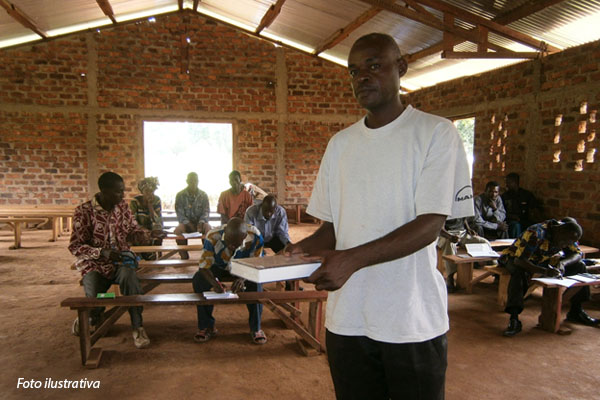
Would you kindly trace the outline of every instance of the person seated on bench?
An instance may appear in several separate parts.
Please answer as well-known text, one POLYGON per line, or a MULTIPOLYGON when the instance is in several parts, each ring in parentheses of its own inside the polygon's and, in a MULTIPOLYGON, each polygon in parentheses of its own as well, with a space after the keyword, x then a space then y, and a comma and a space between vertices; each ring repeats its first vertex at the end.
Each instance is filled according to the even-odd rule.
MULTIPOLYGON (((194 172, 190 172, 187 177, 187 188, 179 192, 176 196, 175 205, 176 213, 179 224, 174 231, 177 236, 186 233, 200 232, 204 236, 211 228, 208 222, 210 210, 208 197, 206 193, 198 188, 198 175, 194 172)), ((186 251, 179 251, 181 259, 189 259, 189 253, 186 251)), ((175 242, 180 245, 185 245, 188 243, 187 239, 179 239, 175 242)))
MULTIPOLYGON (((288 231, 289 229, 286 210, 278 204, 275 195, 270 194, 263 198, 263 201, 248 208, 245 214, 245 222, 258 228, 262 235, 264 240, 264 247, 272 249, 276 254, 284 249, 287 244, 291 242, 288 231)), ((286 290, 292 290, 292 281, 286 281, 286 290)))
MULTIPOLYGON (((127 295, 143 294, 140 283, 133 268, 123 264, 121 253, 129 250, 128 241, 151 243, 152 233, 138 226, 124 197, 125 186, 122 176, 112 172, 106 172, 99 177, 98 184, 100 191, 90 200, 77 207, 74 212, 72 233, 68 249, 77 259, 75 266, 81 272, 83 285, 86 297, 96 298, 97 294, 106 292, 113 283, 118 283, 122 294, 127 295)), ((142 307, 130 307, 129 312, 133 329, 134 344, 138 348, 146 348, 150 341, 143 327, 142 314, 142 307)), ((91 325, 95 327, 101 325, 104 308, 95 308, 90 313, 91 325)), ((79 335, 79 326, 77 318, 71 330, 75 335, 79 335)))
POLYGON ((506 221, 508 225, 508 238, 518 238, 524 230, 535 222, 542 219, 538 219, 539 211, 539 204, 532 192, 522 188, 519 185, 520 178, 518 174, 513 172, 506 175, 505 180, 507 190, 501 195, 506 212, 506 221))
POLYGON ((247 208, 253 205, 253 197, 245 188, 241 181, 241 174, 235 170, 229 174, 229 180, 231 188, 221 193, 218 202, 217 211, 221 216, 221 224, 227 224, 230 218, 237 217, 243 220, 247 209, 247 208))
MULTIPOLYGON (((141 180, 138 184, 138 188, 142 194, 134 197, 130 204, 131 210, 139 226, 143 227, 149 231, 156 231, 155 238, 152 242, 152 245, 161 245, 164 236, 163 229, 161 199, 154 194, 159 184, 157 177, 148 177, 141 180)), ((151 260, 156 258, 156 253, 142 253, 141 257, 147 260, 151 260)), ((133 245, 139 245, 139 243, 133 243, 133 245)))
MULTIPOLYGON (((503 335, 511 337, 518 333, 522 330, 522 324, 518 317, 522 310, 529 279, 533 273, 541 273, 546 275, 559 277, 574 275, 586 271, 586 267, 582 261, 582 253, 578 246, 578 241, 582 235, 582 227, 572 218, 568 217, 561 221, 551 220, 532 225, 509 247, 503 251, 499 260, 499 264, 507 269, 511 274, 508 290, 508 297, 505 312, 510 314, 509 326, 504 330, 503 335)), ((590 298, 590 288, 586 286, 581 288, 571 299, 571 307, 566 320, 587 325, 597 325, 600 321, 589 316, 582 308, 582 303, 590 298)))
MULTIPOLYGON (((463 246, 472 243, 489 243, 486 239, 477 235, 475 231, 471 229, 466 218, 458 218, 456 219, 447 219, 444 226, 440 232, 438 240, 437 246, 441 251, 443 255, 455 255, 457 252, 457 246, 463 246)), ((448 292, 452 293, 456 291, 454 276, 457 271, 457 265, 451 261, 444 260, 446 275, 446 284, 448 292)))
POLYGON ((486 184, 484 193, 479 195, 474 198, 474 208, 475 212, 474 227, 478 235, 487 239, 491 240, 508 237, 507 231, 509 226, 505 222, 506 214, 500 195, 499 197, 500 188, 498 182, 491 181, 486 184))
MULTIPOLYGON (((230 260, 236 258, 260 257, 262 255, 264 242, 260 233, 256 227, 246 224, 241 218, 233 217, 226 225, 210 231, 204 241, 204 247, 199 264, 199 269, 193 277, 193 288, 195 293, 201 293, 211 290, 221 293, 225 290, 219 280, 231 279, 232 275, 228 272, 230 260)), ((198 330, 194 337, 195 342, 206 342, 218 333, 215 327, 215 320, 212 315, 214 306, 197 306, 198 330)), ((264 344, 267 340, 266 336, 261 329, 262 304, 248 304, 249 322, 252 340, 256 344, 264 344)), ((244 291, 262 291, 262 285, 239 278, 235 278, 231 288, 233 292, 244 291)))

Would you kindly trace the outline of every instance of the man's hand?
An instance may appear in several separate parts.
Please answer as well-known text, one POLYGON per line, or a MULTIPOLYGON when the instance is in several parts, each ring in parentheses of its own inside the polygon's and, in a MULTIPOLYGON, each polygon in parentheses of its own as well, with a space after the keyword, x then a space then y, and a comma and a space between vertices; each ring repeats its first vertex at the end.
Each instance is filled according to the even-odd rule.
POLYGON ((507 226, 506 222, 500 221, 501 222, 497 222, 498 228, 496 228, 500 231, 505 232, 508 230, 508 224, 507 226))
POLYGON ((460 239, 461 238, 457 235, 450 235, 449 238, 452 243, 458 243, 460 239))
POLYGON ((233 283, 231 287, 231 291, 234 293, 237 293, 245 290, 246 288, 245 283, 245 279, 241 278, 237 278, 233 283))
POLYGON ((160 238, 162 239, 166 237, 167 236, 166 232, 165 232, 161 230, 152 230, 151 233, 151 237, 154 238, 160 238))
POLYGON ((492 199, 490 198, 487 203, 490 208, 495 211, 497 209, 496 202, 492 199))
POLYGON ((355 271, 359 269, 359 266, 355 264, 356 258, 349 255, 350 252, 338 250, 329 250, 321 253, 317 256, 313 257, 304 257, 308 260, 315 261, 322 258, 322 265, 311 275, 304 281, 314 283, 317 290, 322 290, 333 291, 341 288, 355 271))
POLYGON ((301 245, 297 244, 299 243, 294 244, 290 242, 285 247, 282 251, 286 256, 290 256, 294 254, 303 254, 304 252, 301 245))
POLYGON ((102 249, 100 254, 102 258, 109 259, 107 260, 114 261, 120 261, 122 258, 120 252, 116 251, 112 249, 102 249))

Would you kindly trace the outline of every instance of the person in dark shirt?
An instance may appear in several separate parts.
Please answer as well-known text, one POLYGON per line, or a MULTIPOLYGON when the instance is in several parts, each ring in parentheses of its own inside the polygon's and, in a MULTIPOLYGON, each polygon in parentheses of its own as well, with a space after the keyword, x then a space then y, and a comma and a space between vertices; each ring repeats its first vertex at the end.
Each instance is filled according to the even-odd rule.
POLYGON ((539 205, 533 193, 520 187, 519 182, 520 178, 518 174, 513 172, 508 174, 505 179, 507 191, 501 196, 503 201, 506 213, 506 221, 508 225, 508 236, 511 238, 518 238, 525 229, 529 226, 536 222, 539 209, 539 205))

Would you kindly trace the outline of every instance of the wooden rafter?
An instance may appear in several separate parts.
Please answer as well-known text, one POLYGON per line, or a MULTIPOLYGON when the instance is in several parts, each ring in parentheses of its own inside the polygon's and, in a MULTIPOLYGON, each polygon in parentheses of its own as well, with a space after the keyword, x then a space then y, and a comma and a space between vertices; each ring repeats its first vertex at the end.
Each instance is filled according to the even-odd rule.
POLYGON ((258 35, 262 30, 270 26, 275 19, 281 11, 282 7, 286 0, 277 0, 276 4, 272 4, 261 20, 260 24, 258 26, 255 31, 258 35))
POLYGON ((349 36, 349 34, 376 15, 381 11, 381 8, 376 7, 372 7, 366 11, 358 17, 343 28, 340 29, 335 32, 320 45, 314 50, 313 54, 317 55, 333 47, 342 41, 349 36))
POLYGON ((178 8, 181 12, 183 10, 184 2, 183 0, 178 0, 178 8))
POLYGON ((196 12, 198 8, 199 2, 199 0, 194 0, 193 3, 193 11, 196 12))
POLYGON ((116 24, 117 22, 115 18, 113 10, 109 0, 96 0, 97 3, 106 16, 114 23, 112 24, 116 24))
POLYGON ((546 44, 528 35, 515 30, 507 26, 498 23, 439 0, 415 0, 419 3, 438 10, 442 12, 451 14, 464 21, 478 26, 479 25, 483 26, 496 33, 516 42, 518 42, 535 49, 542 49, 546 48, 550 52, 560 51, 560 49, 546 44))
POLYGON ((27 28, 33 31, 44 39, 48 37, 47 33, 39 28, 32 19, 21 10, 13 4, 6 0, 0 0, 0 6, 5 9, 10 16, 18 22, 27 28))
MULTIPOLYGON (((566 0, 545 0, 541 1, 533 0, 532 1, 496 17, 492 21, 502 24, 509 24, 533 14, 543 9, 559 3, 566 0)), ((439 53, 444 50, 444 42, 441 41, 429 47, 414 53, 406 55, 405 58, 409 64, 419 59, 439 53)), ((465 42, 465 40, 459 38, 455 38, 454 46, 465 42)), ((472 30, 475 31, 477 27, 472 30)))
MULTIPOLYGON (((385 10, 416 21, 433 28, 451 33, 466 40, 477 44, 479 40, 479 36, 477 32, 454 26, 450 26, 446 25, 440 20, 396 4, 392 1, 386 0, 361 0, 362 2, 367 3, 373 6, 379 7, 385 10)), ((497 51, 505 51, 510 52, 510 50, 501 46, 490 43, 488 48, 497 51)))

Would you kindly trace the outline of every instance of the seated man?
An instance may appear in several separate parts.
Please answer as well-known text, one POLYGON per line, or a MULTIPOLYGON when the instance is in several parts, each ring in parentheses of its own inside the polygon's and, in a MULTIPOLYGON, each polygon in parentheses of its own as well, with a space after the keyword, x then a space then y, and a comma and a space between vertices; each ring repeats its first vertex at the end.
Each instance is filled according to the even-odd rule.
MULTIPOLYGON (((219 280, 227 279, 232 277, 229 272, 229 263, 232 258, 241 258, 258 257, 262 255, 264 242, 257 228, 247 224, 241 218, 233 217, 226 225, 210 231, 204 241, 204 249, 200 258, 199 267, 193 278, 193 288, 195 293, 201 293, 212 290, 221 294, 225 289, 219 280)), ((215 320, 212 315, 214 306, 197 306, 198 330, 194 337, 195 342, 205 342, 218 333, 215 327, 215 320)), ((262 304, 248 304, 250 332, 254 344, 264 344, 267 340, 266 336, 260 327, 261 323, 262 304)), ((236 277, 231 287, 233 292, 244 291, 262 291, 262 285, 236 277)))
MULTIPOLYGON (((505 312, 511 315, 508 328, 503 332, 504 336, 513 336, 522 330, 522 323, 517 319, 523 308, 524 301, 523 297, 528 287, 528 282, 533 272, 557 277, 574 275, 586 271, 586 267, 582 261, 582 253, 577 244, 582 234, 582 229, 573 218, 566 218, 561 221, 549 220, 542 223, 532 225, 508 248, 503 251, 498 263, 507 269, 511 274, 508 290, 508 297, 505 312)), ((590 298, 590 288, 586 286, 581 288, 571 299, 571 307, 566 320, 587 325, 597 325, 600 321, 589 316, 582 308, 582 303, 590 298)))
MULTIPOLYGON (((457 245, 463 246, 472 243, 489 243, 486 239, 479 236, 471 229, 466 218, 460 218, 456 219, 447 219, 438 239, 437 247, 441 250, 442 255, 453 255, 457 253, 457 245)), ((456 291, 454 276, 457 271, 457 267, 455 263, 444 260, 446 275, 446 284, 448 292, 452 293, 456 291)))
MULTIPOLYGON (((148 243, 152 240, 150 232, 138 226, 124 197, 124 182, 121 176, 112 172, 106 172, 100 176, 98 183, 100 191, 91 199, 76 208, 73 219, 73 228, 69 246, 70 252, 77 257, 76 266, 83 276, 83 285, 86 297, 96 298, 96 294, 106 292, 113 283, 118 283, 122 294, 127 295, 142 294, 141 286, 134 269, 122 262, 122 252, 130 250, 128 242, 135 238, 136 242, 148 243)), ((150 341, 142 325, 142 307, 129 307, 135 347, 140 348, 148 347, 150 341)), ((99 326, 102 321, 103 308, 97 308, 90 312, 91 326, 99 326)), ((78 318, 73 325, 73 333, 78 336, 79 332, 78 318)))
POLYGON ((231 188, 221 193, 218 201, 217 212, 221 214, 221 224, 227 224, 230 218, 237 217, 243 220, 247 209, 247 208, 254 204, 252 196, 245 188, 241 181, 241 174, 235 170, 229 174, 229 180, 231 188))
POLYGON ((516 173, 509 173, 505 179, 507 191, 501 196, 506 212, 506 221, 508 225, 508 237, 513 238, 518 238, 525 229, 534 223, 537 215, 534 215, 539 209, 538 203, 532 192, 524 189, 519 186, 520 176, 516 173))
POLYGON ((508 226, 505 222, 506 214, 502 201, 499 195, 500 191, 498 183, 494 181, 491 181, 486 184, 484 193, 479 195, 474 198, 474 210, 475 212, 474 227, 478 235, 487 239, 492 240, 500 238, 506 238, 508 226))
MULTIPOLYGON (((201 232, 204 236, 211 228, 208 223, 210 210, 208 197, 206 193, 198 188, 198 175, 194 172, 190 172, 187 177, 187 188, 179 192, 176 196, 175 205, 176 213, 179 224, 174 231, 177 236, 186 233, 201 232)), ((189 259, 189 253, 186 251, 179 251, 181 259, 189 259)), ((180 245, 187 245, 187 239, 179 239, 175 242, 180 245)))

